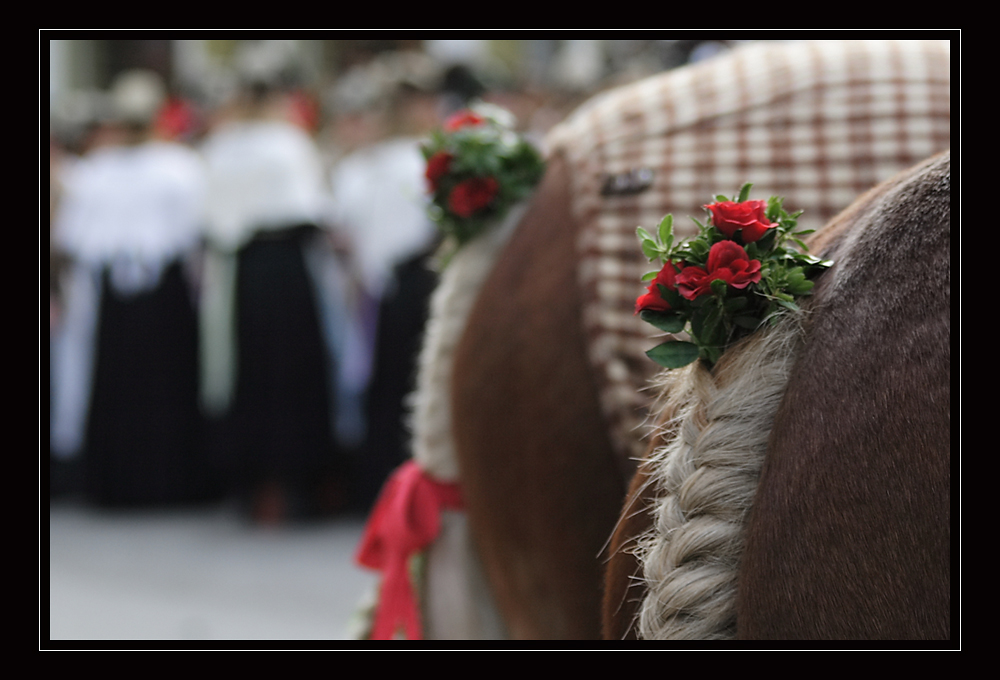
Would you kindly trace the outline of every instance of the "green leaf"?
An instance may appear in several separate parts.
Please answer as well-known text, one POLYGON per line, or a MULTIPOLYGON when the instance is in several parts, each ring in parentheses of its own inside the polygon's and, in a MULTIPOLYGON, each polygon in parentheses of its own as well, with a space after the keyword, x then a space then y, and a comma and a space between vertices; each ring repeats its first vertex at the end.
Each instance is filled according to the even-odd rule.
POLYGON ((703 296, 713 303, 711 305, 707 302, 696 311, 692 316, 691 321, 692 335, 702 344, 710 344, 718 329, 721 321, 722 313, 721 306, 716 298, 709 296, 703 296))
POLYGON ((691 252, 703 262, 710 250, 711 246, 703 241, 699 240, 688 243, 688 245, 691 252))
POLYGON ((655 242, 653 236, 640 226, 637 229, 637 234, 640 240, 643 241, 647 240, 655 242))
POLYGON ((660 241, 668 252, 672 244, 673 239, 672 230, 672 214, 668 213, 660 222, 658 230, 660 241))
POLYGON ((725 348, 714 346, 704 346, 700 352, 703 357, 709 364, 713 365, 717 363, 725 348))
POLYGON ((766 230, 762 237, 756 241, 759 254, 760 253, 768 253, 774 246, 777 235, 777 229, 771 228, 766 230))
POLYGON ((748 316, 738 316, 733 319, 733 323, 739 327, 751 330, 755 330, 760 324, 760 319, 748 316))
POLYGON ((738 311, 744 308, 748 305, 748 299, 745 297, 732 297, 724 301, 723 305, 726 312, 733 312, 738 311))
POLYGON ((673 309, 681 309, 685 306, 687 302, 679 292, 672 290, 659 283, 658 287, 662 296, 673 309))
POLYGON ((719 194, 721 195, 716 195, 716 201, 721 202, 726 202, 730 200, 729 197, 719 194))
POLYGON ((727 293, 728 285, 723 279, 716 279, 710 282, 710 286, 714 295, 719 298, 725 298, 727 293))
POLYGON ((647 282, 653 280, 658 275, 659 271, 655 270, 654 271, 648 272, 641 277, 641 282, 647 282))
POLYGON ((685 323, 676 313, 651 310, 644 310, 640 312, 640 318, 646 322, 665 332, 672 333, 677 333, 683 330, 685 323))
POLYGON ((690 306, 695 309, 699 309, 704 307, 710 301, 715 299, 712 295, 708 294, 702 294, 695 298, 694 300, 690 301, 690 306))
POLYGON ((802 280, 802 281, 789 282, 789 289, 796 295, 805 295, 809 293, 815 285, 814 282, 802 280))
POLYGON ((698 358, 700 351, 698 347, 692 343, 683 341, 669 341, 651 349, 646 352, 648 357, 665 368, 679 368, 689 364, 698 358))
POLYGON ((739 197, 736 203, 742 203, 748 199, 751 188, 754 185, 751 183, 744 184, 739 193, 739 197))
POLYGON ((768 200, 767 207, 764 214, 767 216, 768 220, 773 222, 778 221, 782 208, 783 198, 775 196, 771 196, 768 200))
POLYGON ((695 340, 705 346, 716 346, 723 347, 728 341, 731 327, 723 321, 721 310, 716 314, 709 318, 710 324, 706 325, 706 332, 704 338, 698 338, 695 340))
POLYGON ((660 255, 659 250, 654 241, 650 240, 643 240, 641 243, 641 247, 642 251, 647 258, 652 261, 658 259, 660 255))

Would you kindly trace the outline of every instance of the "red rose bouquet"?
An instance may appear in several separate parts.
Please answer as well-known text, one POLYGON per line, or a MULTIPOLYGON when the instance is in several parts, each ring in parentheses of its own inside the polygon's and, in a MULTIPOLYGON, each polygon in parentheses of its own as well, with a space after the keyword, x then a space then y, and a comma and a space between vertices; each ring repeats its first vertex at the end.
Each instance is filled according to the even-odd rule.
POLYGON ((720 195, 715 202, 704 206, 710 217, 705 225, 693 218, 699 229, 698 236, 686 242, 674 244, 671 215, 664 216, 655 237, 639 226, 637 231, 643 252, 651 261, 660 263, 661 269, 646 274, 642 281, 651 281, 645 293, 636 300, 635 312, 645 321, 668 333, 687 331, 690 341, 674 337, 646 353, 655 361, 666 368, 679 368, 699 358, 712 366, 728 346, 786 309, 797 310, 796 297, 810 294, 813 284, 811 280, 833 263, 808 255, 806 245, 798 238, 813 230, 794 231, 800 211, 790 215, 782 208, 782 199, 772 196, 768 201, 747 200, 752 184, 745 184, 736 201, 720 195))
POLYGON ((432 202, 429 210, 431 218, 438 223, 445 235, 445 260, 459 247, 477 235, 492 222, 503 217, 511 206, 529 195, 544 173, 544 163, 538 151, 528 142, 514 132, 514 119, 510 113, 497 107, 481 105, 461 111, 449 118, 441 130, 435 131, 421 147, 427 163, 425 175, 432 202))

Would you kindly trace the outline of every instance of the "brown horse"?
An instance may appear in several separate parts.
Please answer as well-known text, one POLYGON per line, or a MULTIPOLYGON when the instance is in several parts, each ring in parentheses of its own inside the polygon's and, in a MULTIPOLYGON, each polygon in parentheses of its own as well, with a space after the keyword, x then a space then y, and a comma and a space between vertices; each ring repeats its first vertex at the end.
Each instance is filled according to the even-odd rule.
MULTIPOLYGON (((870 191, 816 235, 812 249, 837 263, 821 277, 804 321, 777 344, 758 339, 735 349, 704 379, 716 383, 701 414, 694 396, 680 415, 676 393, 659 417, 660 424, 613 538, 604 609, 604 633, 607 638, 876 639, 949 639, 950 631, 950 155, 945 152, 870 191), (727 405, 726 382, 744 381, 737 388, 757 401, 772 400, 759 423, 748 422, 745 404, 727 405), (748 449, 737 459, 723 432, 729 427, 748 449), (756 371, 758 385, 748 388, 748 375, 756 371)), ((684 389, 688 376, 673 380, 672 390, 684 389)))
POLYGON ((635 225, 654 226, 669 211, 679 224, 720 191, 736 191, 744 181, 755 181, 754 196, 783 195, 787 208, 807 211, 799 225, 819 227, 876 183, 949 145, 949 51, 938 42, 864 43, 820 41, 816 43, 753 45, 709 62, 679 69, 606 94, 584 107, 549 137, 549 166, 541 186, 478 290, 456 347, 446 353, 450 374, 450 434, 474 547, 508 635, 522 639, 598 638, 601 634, 603 551, 617 520, 635 464, 645 448, 639 428, 648 416, 654 393, 645 387, 657 368, 642 352, 658 342, 632 312, 645 266, 635 238, 635 225))

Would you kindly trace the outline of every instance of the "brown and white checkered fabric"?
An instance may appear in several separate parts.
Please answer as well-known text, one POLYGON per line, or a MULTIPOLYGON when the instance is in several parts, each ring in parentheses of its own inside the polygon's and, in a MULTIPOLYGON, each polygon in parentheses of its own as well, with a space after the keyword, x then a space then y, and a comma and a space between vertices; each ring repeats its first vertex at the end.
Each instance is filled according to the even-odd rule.
POLYGON ((674 70, 598 96, 553 131, 547 139, 548 152, 565 154, 572 169, 573 210, 579 222, 579 281, 583 292, 585 325, 603 407, 620 454, 637 457, 643 453, 640 429, 654 396, 646 384, 658 368, 643 353, 660 342, 656 330, 633 315, 634 301, 644 290, 640 277, 654 267, 641 254, 635 232, 637 225, 653 231, 666 213, 672 213, 677 236, 692 236, 697 229, 688 216, 704 218, 703 206, 717 194, 734 195, 745 181, 753 182, 752 199, 781 195, 789 212, 801 209, 800 228, 818 228, 870 187, 950 145, 950 55, 947 41, 819 41, 751 44, 714 59, 674 70), (640 177, 652 170, 652 184, 642 192, 601 195, 609 177, 640 177))

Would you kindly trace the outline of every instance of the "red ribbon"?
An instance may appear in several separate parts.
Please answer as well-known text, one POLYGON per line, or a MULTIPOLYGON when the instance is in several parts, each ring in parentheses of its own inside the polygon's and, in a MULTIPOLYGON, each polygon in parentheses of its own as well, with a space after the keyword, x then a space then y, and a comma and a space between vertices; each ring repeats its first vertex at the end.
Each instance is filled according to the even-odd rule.
POLYGON ((408 640, 422 639, 422 630, 415 592, 409 576, 408 563, 410 557, 429 546, 438 535, 440 528, 440 510, 445 509, 460 510, 464 508, 459 485, 432 480, 412 459, 399 467, 386 483, 366 525, 355 559, 360 565, 383 572, 383 580, 370 639, 381 640, 391 639, 399 628, 403 629, 408 640))

